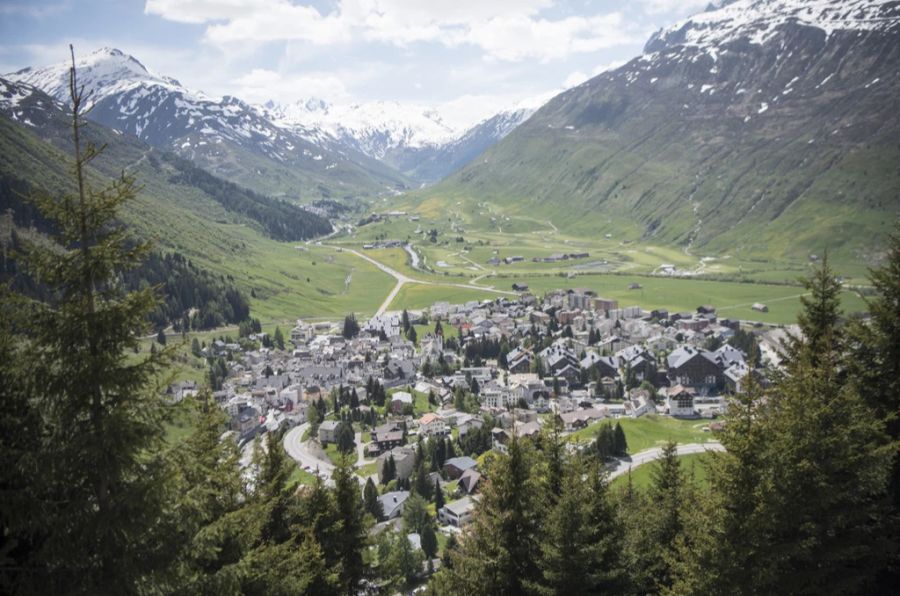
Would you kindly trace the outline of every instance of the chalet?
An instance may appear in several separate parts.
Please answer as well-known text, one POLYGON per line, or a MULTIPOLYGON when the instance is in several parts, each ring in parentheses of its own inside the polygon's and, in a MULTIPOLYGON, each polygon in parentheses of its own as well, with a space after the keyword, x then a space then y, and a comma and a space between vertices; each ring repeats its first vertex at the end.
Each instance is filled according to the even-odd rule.
POLYGON ((572 431, 584 428, 590 424, 601 419, 605 416, 604 412, 595 408, 579 410, 564 413, 560 415, 566 431, 572 431))
POLYGON ((694 401, 695 393, 693 389, 679 385, 665 389, 666 395, 666 405, 670 415, 676 417, 691 417, 695 416, 694 401))
POLYGON ((439 510, 438 515, 439 520, 443 523, 459 528, 463 527, 470 522, 474 512, 475 504, 471 497, 465 497, 462 499, 449 503, 439 510))
POLYGON ((630 369, 639 382, 647 381, 655 385, 656 381, 657 364, 654 358, 647 349, 641 346, 631 346, 620 350, 615 354, 622 370, 630 369))
POLYGON ((371 438, 372 442, 369 447, 369 451, 374 455, 379 454, 405 444, 405 439, 403 431, 400 425, 395 423, 389 423, 374 428, 371 432, 371 438))
POLYGON ((530 371, 534 357, 531 351, 521 347, 517 347, 508 353, 506 357, 507 367, 510 373, 526 373, 530 371))
POLYGON ((605 377, 610 377, 614 378, 618 376, 618 359, 614 357, 599 356, 594 352, 589 352, 581 361, 580 365, 583 369, 590 370, 596 370, 600 378, 605 377))
POLYGON ((648 390, 638 388, 630 390, 628 399, 625 403, 625 413, 631 417, 636 418, 656 410, 648 390))
POLYGON ((755 311, 765 313, 769 312, 768 306, 762 303, 755 303, 750 307, 755 311))
POLYGON ((384 519, 388 520, 397 518, 402 515, 405 503, 411 494, 407 491, 393 491, 381 495, 378 499, 382 509, 384 519))
POLYGON ((458 480, 459 489, 466 493, 468 495, 473 493, 476 489, 482 475, 473 468, 470 468, 463 473, 458 480))
POLYGON ((466 456, 451 458, 445 461, 443 468, 444 471, 451 480, 459 479, 466 470, 475 468, 477 466, 477 462, 470 457, 466 456))
POLYGON ((679 385, 705 391, 721 387, 723 383, 723 375, 715 355, 708 351, 688 346, 682 346, 673 351, 667 359, 669 385, 679 385))
POLYGON ((449 431, 443 418, 433 413, 425 413, 418 421, 419 431, 421 436, 442 436, 449 431))
POLYGON ((522 292, 526 292, 530 289, 528 285, 523 283, 516 282, 512 284, 512 289, 513 291, 522 292))

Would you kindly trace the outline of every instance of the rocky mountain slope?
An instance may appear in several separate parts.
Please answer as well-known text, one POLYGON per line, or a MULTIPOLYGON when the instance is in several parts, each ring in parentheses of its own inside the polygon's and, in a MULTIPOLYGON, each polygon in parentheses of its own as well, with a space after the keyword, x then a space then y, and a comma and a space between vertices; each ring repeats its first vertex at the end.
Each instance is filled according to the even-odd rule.
POLYGON ((557 96, 486 154, 430 191, 429 197, 463 196, 505 204, 511 210, 541 215, 570 230, 593 234, 603 229, 627 230, 632 238, 679 244, 687 250, 801 257, 828 247, 850 257, 871 260, 881 235, 900 215, 900 4, 895 0, 739 0, 711 6, 709 10, 654 34, 641 57, 557 96))

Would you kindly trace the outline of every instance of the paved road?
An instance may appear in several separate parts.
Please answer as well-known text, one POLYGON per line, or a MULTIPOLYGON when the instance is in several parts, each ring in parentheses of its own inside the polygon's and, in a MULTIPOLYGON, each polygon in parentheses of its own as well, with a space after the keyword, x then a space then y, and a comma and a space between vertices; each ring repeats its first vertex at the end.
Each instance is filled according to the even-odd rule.
POLYGON ((335 466, 328 460, 323 460, 318 458, 308 451, 306 442, 302 441, 302 437, 309 427, 309 423, 305 423, 293 428, 287 432, 283 440, 284 447, 289 456, 298 462, 304 468, 308 467, 315 471, 318 468, 320 475, 324 476, 326 480, 331 479, 332 474, 335 466))
POLYGON ((516 292, 500 290, 470 284, 454 283, 445 283, 422 280, 411 278, 380 262, 356 250, 343 248, 345 250, 371 263, 384 272, 394 277, 397 281, 397 283, 377 310, 374 316, 379 316, 385 313, 404 284, 411 283, 427 285, 434 285, 448 287, 456 287, 494 293, 498 294, 516 296, 516 292))
MULTIPOLYGON (((631 469, 656 460, 662 457, 663 448, 652 448, 635 454, 628 458, 619 460, 619 462, 609 475, 611 479, 626 473, 631 469)), ((726 451, 720 442, 711 442, 703 444, 685 444, 677 446, 677 452, 678 456, 701 453, 710 451, 717 452, 726 451)))

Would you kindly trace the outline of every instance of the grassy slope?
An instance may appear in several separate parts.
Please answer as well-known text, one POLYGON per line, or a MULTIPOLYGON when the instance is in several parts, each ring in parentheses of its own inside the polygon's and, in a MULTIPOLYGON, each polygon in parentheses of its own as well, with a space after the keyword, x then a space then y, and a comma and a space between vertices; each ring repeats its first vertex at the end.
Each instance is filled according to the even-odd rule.
MULTIPOLYGON (((707 479, 707 470, 706 466, 711 457, 715 457, 715 453, 704 453, 680 456, 678 460, 682 468, 689 477, 693 477, 694 481, 701 487, 706 485, 707 479)), ((651 484, 653 471, 657 466, 652 462, 633 469, 631 473, 632 486, 638 490, 646 490, 651 484)), ((628 485, 628 474, 626 473, 612 480, 610 485, 613 489, 622 490, 628 485)))
POLYGON ((900 147, 896 142, 896 77, 882 87, 869 85, 897 56, 896 39, 870 40, 850 35, 830 37, 828 49, 814 36, 798 34, 789 40, 790 50, 777 43, 732 49, 715 64, 709 56, 661 57, 650 60, 655 66, 639 60, 559 95, 516 130, 461 171, 408 201, 426 215, 436 215, 486 201, 503 207, 507 216, 553 221, 561 230, 585 239, 608 233, 658 244, 692 247, 714 255, 766 260, 772 269, 784 260, 803 262, 810 253, 821 254, 827 247, 840 264, 871 263, 878 255, 881 240, 900 214, 900 147), (827 74, 837 74, 834 85, 826 89, 819 84, 827 74), (699 91, 706 83, 716 88, 716 94, 699 91), (763 116, 759 110, 760 101, 771 106, 763 116), (794 93, 781 94, 789 86, 794 93))
MULTIPOLYGON (((118 142, 93 164, 89 178, 96 188, 109 182, 108 176, 124 169, 137 178, 140 188, 137 198, 125 206, 122 217, 138 236, 153 240, 159 248, 177 250, 201 266, 233 277, 242 290, 257 294, 251 301, 254 316, 268 320, 290 320, 300 317, 338 317, 352 311, 367 314, 373 313, 392 285, 391 278, 366 261, 312 244, 277 242, 267 238, 239 217, 227 211, 196 187, 172 183, 168 177, 175 172, 164 163, 151 159, 145 147, 136 143, 118 142)), ((55 192, 69 188, 69 176, 64 155, 29 131, 0 117, 0 170, 23 178, 40 180, 43 186, 55 192)))
POLYGON ((590 441, 594 439, 599 428, 604 425, 617 422, 621 425, 625 433, 628 446, 628 452, 634 454, 647 449, 661 446, 670 440, 683 444, 694 443, 704 443, 715 439, 710 433, 702 431, 703 427, 708 426, 708 421, 696 420, 685 420, 652 415, 648 415, 636 419, 630 418, 621 418, 615 421, 601 421, 571 434, 568 440, 575 441, 590 441))

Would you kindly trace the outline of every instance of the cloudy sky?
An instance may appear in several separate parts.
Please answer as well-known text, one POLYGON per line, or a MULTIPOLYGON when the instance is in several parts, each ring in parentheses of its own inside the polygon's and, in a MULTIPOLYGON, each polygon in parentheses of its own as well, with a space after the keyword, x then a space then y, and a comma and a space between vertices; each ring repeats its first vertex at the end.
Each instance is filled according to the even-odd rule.
POLYGON ((74 43, 79 54, 104 46, 115 47, 133 55, 155 72, 177 78, 183 85, 214 95, 230 94, 255 103, 271 99, 282 103, 315 96, 338 103, 392 100, 438 107, 455 126, 463 126, 519 102, 547 96, 638 55, 651 32, 704 8, 707 0, 99 0, 0 0, 0 73, 59 62, 67 57, 67 43, 74 43))

